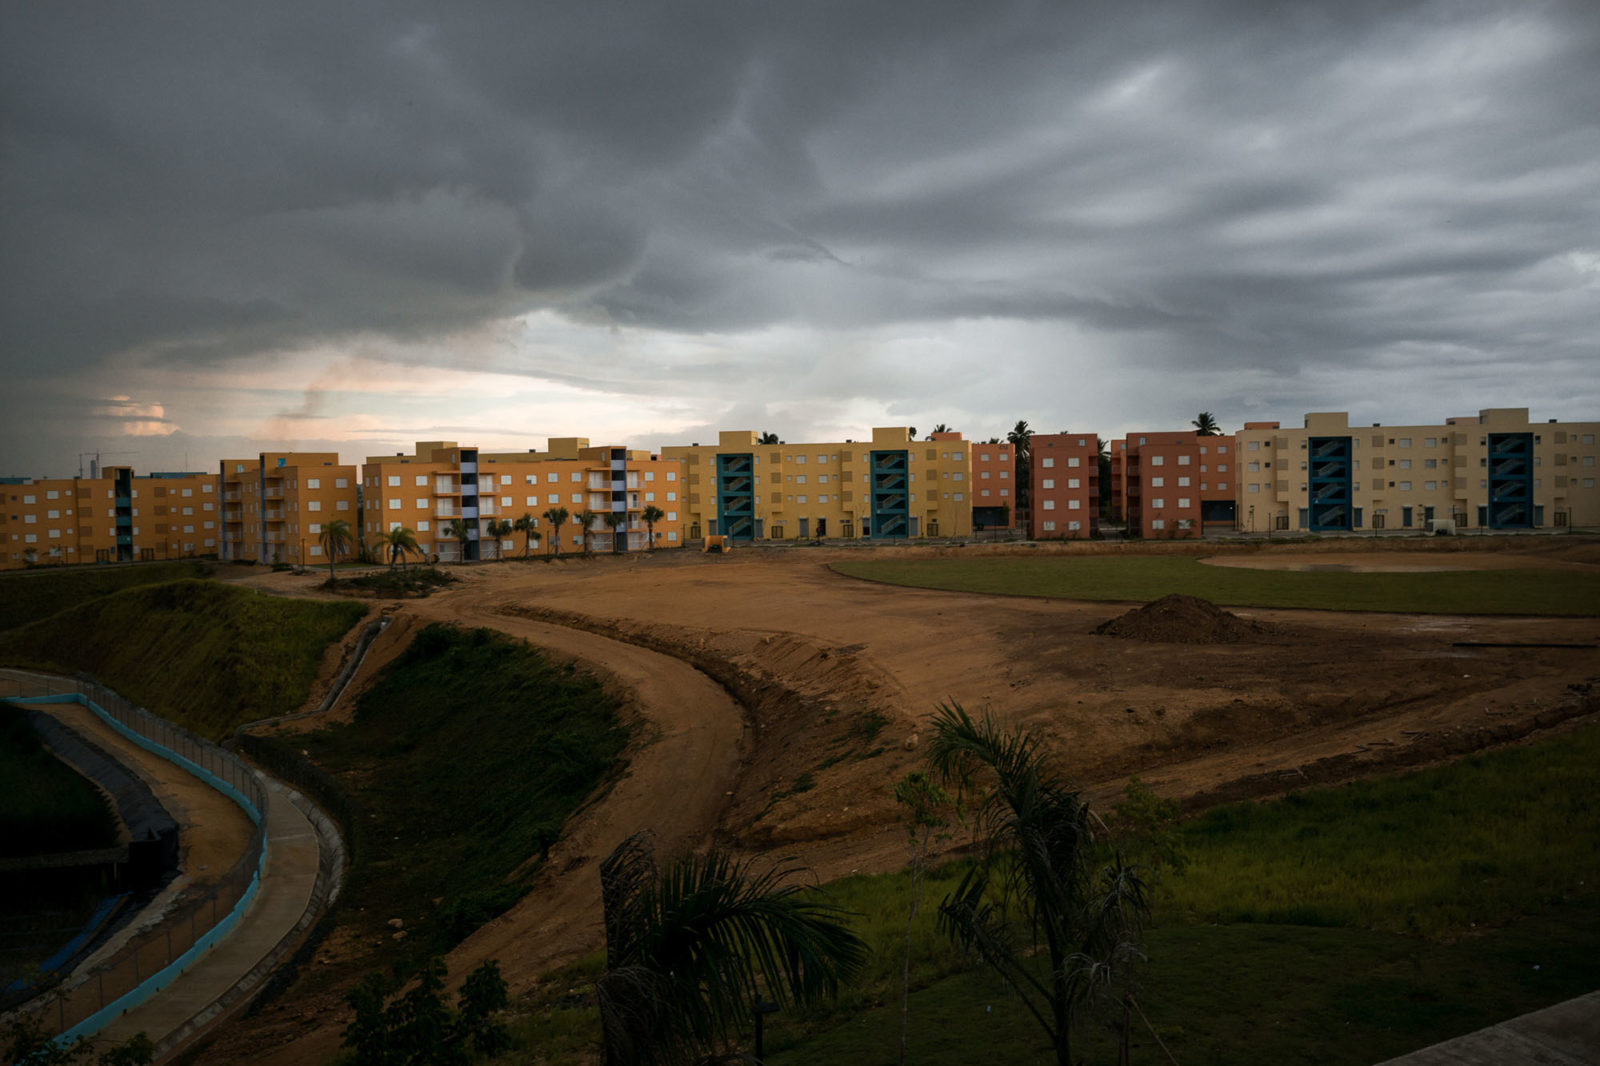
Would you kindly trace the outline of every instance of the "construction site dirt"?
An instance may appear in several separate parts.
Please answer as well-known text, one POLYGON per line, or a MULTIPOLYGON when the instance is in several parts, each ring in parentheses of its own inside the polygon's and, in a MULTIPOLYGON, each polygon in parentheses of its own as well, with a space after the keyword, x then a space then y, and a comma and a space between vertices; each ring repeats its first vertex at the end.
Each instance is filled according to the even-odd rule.
MULTIPOLYGON (((695 848, 716 842, 743 854, 795 857, 822 879, 902 867, 907 851, 891 787, 922 763, 927 717, 944 701, 994 713, 1038 730, 1099 808, 1117 802, 1131 775, 1189 809, 1436 762, 1484 748, 1552 734, 1600 711, 1600 617, 1550 618, 1347 613, 1180 604, 1192 624, 1217 625, 1225 640, 1173 640, 1131 603, 1092 603, 901 588, 843 577, 829 563, 862 555, 853 549, 743 549, 727 556, 681 551, 451 567, 460 580, 432 596, 385 605, 395 619, 332 714, 346 714, 364 687, 427 621, 493 627, 587 664, 615 686, 640 728, 627 773, 605 798, 585 809, 551 853, 545 877, 522 902, 469 937, 447 960, 457 980, 483 959, 497 958, 514 994, 531 989, 551 968, 599 948, 602 941, 596 863, 629 832, 652 827, 664 848, 695 848)), ((289 992, 234 1026, 206 1051, 206 1061, 299 1063, 334 1054, 346 1011, 335 992, 304 996, 289 992)), ((1600 570, 1600 545, 1577 538, 1526 539, 1523 549, 1430 552, 1286 547, 1249 556, 1245 564, 1349 569, 1540 566, 1600 570)), ((279 573, 250 576, 249 583, 283 595, 320 595, 323 576, 279 573)), ((322 950, 341 951, 337 935, 322 950)))

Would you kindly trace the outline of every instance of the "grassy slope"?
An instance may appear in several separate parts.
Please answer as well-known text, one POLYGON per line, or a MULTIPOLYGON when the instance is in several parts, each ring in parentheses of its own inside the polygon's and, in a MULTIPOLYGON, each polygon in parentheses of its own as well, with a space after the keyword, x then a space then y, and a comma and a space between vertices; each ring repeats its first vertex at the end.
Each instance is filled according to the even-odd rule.
MULTIPOLYGON (((1164 1039, 1184 1064, 1289 1061, 1365 1064, 1600 987, 1600 807, 1592 802, 1592 768, 1600 754, 1600 726, 1590 726, 1542 744, 1473 756, 1456 764, 1382 780, 1304 792, 1277 802, 1222 807, 1182 826, 1179 839, 1189 861, 1182 875, 1163 875, 1140 1000, 1164 1039)), ((898 966, 909 878, 851 878, 828 887, 833 898, 862 914, 861 930, 875 946, 876 969, 835 1007, 801 1019, 778 1017, 770 1046, 783 1050, 773 1062, 894 1063, 898 1052, 898 966)), ((913 1061, 931 1065, 970 1062, 975 1047, 992 1061, 1046 1061, 1033 1024, 1019 1005, 983 973, 955 973, 958 961, 938 942, 925 907, 916 940, 918 992, 912 998, 913 1061)), ((1082 1048, 1092 1062, 1115 1062, 1114 1048, 1103 1032, 1082 1048)), ((929 905, 947 891, 958 871, 941 871, 925 897, 929 905)), ((1165 1059, 1146 1038, 1139 1059, 1165 1059)))
POLYGON ((294 712, 305 701, 327 645, 343 636, 365 613, 364 605, 286 599, 205 581, 181 581, 168 584, 133 588, 81 604, 36 623, 0 634, 0 663, 68 673, 86 671, 125 697, 200 734, 220 739, 240 723, 294 712))
POLYGON ((425 628, 358 705, 353 722, 291 739, 335 775, 362 812, 356 862, 344 896, 341 923, 352 925, 361 938, 389 943, 387 919, 403 917, 409 936, 388 954, 422 954, 444 950, 523 895, 542 845, 553 842, 565 821, 615 769, 628 737, 613 701, 594 678, 565 663, 554 663, 529 645, 483 629, 464 632, 442 624, 425 628))
POLYGON ((202 562, 165 562, 126 565, 43 569, 0 574, 0 631, 43 619, 61 611, 127 588, 207 576, 214 567, 202 562))
POLYGON ((29 725, 22 711, 0 702, 0 857, 55 851, 69 851, 107 847, 116 843, 117 824, 101 794, 84 778, 52 754, 29 725))
POLYGON ((1421 573, 1350 573, 1275 571, 1205 565, 1193 557, 1078 556, 1045 558, 983 557, 956 559, 844 561, 832 565, 841 574, 906 586, 1097 601, 1149 601, 1171 593, 1184 593, 1222 604, 1265 607, 1473 614, 1593 615, 1600 612, 1600 574, 1531 569, 1421 573))

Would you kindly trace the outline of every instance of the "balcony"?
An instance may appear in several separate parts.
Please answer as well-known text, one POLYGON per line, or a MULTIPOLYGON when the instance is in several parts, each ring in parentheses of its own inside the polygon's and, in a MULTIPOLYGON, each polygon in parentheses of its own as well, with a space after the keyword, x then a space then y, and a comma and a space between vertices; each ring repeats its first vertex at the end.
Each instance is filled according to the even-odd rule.
POLYGON ((264 490, 263 494, 266 499, 282 499, 284 495, 284 489, 281 486, 277 487, 268 487, 264 490))
POLYGON ((231 491, 224 494, 224 498, 225 502, 236 503, 240 501, 241 497, 239 491, 231 491))
POLYGON ((269 508, 262 511, 263 519, 270 521, 283 521, 285 513, 282 508, 269 508))

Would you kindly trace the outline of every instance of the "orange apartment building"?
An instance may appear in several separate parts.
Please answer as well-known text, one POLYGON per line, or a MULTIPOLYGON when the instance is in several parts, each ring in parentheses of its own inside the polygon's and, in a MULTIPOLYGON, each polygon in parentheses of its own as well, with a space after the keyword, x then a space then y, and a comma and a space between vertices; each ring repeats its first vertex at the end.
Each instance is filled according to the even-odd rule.
POLYGON ((222 528, 219 555, 222 559, 318 566, 327 562, 319 539, 325 524, 340 518, 348 523, 353 535, 359 528, 359 485, 355 465, 341 464, 337 453, 268 452, 251 459, 225 459, 221 461, 222 528))
POLYGON ((1237 496, 1240 491, 1235 439, 1228 435, 1203 436, 1192 431, 1135 433, 1109 444, 1112 481, 1111 514, 1126 521, 1128 535, 1155 538, 1199 537, 1207 529, 1236 529, 1237 496))
POLYGON ((971 469, 972 527, 974 531, 1014 528, 1018 520, 1015 448, 1008 442, 983 443, 971 442, 971 469))
POLYGON ((370 544, 384 542, 394 528, 411 529, 424 556, 445 561, 493 559, 516 553, 524 547, 521 532, 494 538, 489 531, 489 523, 514 522, 524 514, 531 516, 543 551, 583 551, 637 551, 647 549, 649 532, 642 511, 654 505, 664 516, 653 527, 657 546, 681 546, 683 521, 679 499, 682 463, 640 451, 611 446, 591 446, 586 438, 551 438, 546 452, 487 453, 455 442, 418 442, 413 455, 370 457, 362 467, 363 494, 362 536, 370 544), (547 513, 558 508, 568 512, 560 530, 552 529, 547 513), (615 529, 603 519, 608 514, 617 516, 615 529), (465 528, 465 543, 455 530, 465 528), (591 515, 587 531, 582 515, 591 515))
POLYGON ((216 475, 196 472, 156 473, 136 477, 130 467, 108 467, 87 478, 50 479, 0 478, 0 569, 44 565, 184 558, 215 553, 220 539, 220 497, 216 475))
POLYGON ((1098 439, 1094 433, 1033 434, 1030 444, 1031 457, 1029 535, 1030 539, 1088 539, 1098 529, 1099 484, 1098 439))

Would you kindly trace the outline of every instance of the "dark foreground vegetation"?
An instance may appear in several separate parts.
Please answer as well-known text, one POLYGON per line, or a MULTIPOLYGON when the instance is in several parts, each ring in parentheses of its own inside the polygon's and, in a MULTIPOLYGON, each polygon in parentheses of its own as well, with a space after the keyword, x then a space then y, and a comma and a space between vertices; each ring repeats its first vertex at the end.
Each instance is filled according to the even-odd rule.
POLYGON ((331 603, 275 597, 211 581, 189 580, 158 585, 134 587, 97 598, 0 635, 0 664, 27 667, 70 675, 85 671, 128 699, 203 736, 220 740, 242 723, 294 713, 306 701, 327 647, 363 618, 366 608, 358 603, 331 603))
POLYGON ((9 629, 45 618, 64 610, 127 588, 209 576, 216 569, 212 563, 193 561, 146 563, 39 569, 0 574, 0 630, 9 629))
MULTIPOLYGON (((1134 1000, 1142 1015, 1117 1006, 1086 1013, 1073 1053, 1085 1063, 1112 1065, 1125 1027, 1134 1062, 1169 1062, 1155 1037, 1185 1066, 1247 1062, 1311 1062, 1362 1066, 1600 988, 1600 808, 1592 802, 1592 768, 1600 754, 1600 726, 1590 725, 1538 744, 1477 755, 1445 767, 1295 794, 1273 802, 1233 804, 1189 820, 1138 789, 1113 819, 1113 845, 1148 870, 1156 885, 1134 1000)), ((939 933, 936 904, 958 890, 972 866, 958 861, 929 872, 920 890, 925 906, 911 923, 911 985, 905 1061, 931 1066, 974 1062, 1048 1063, 1055 1054, 1019 999, 939 933)), ((847 878, 824 887, 830 901, 858 915, 853 926, 869 947, 868 968, 831 1003, 781 1012, 765 1020, 769 1062, 889 1066, 900 1062, 901 982, 914 874, 909 872, 847 878)), ((511 1025, 519 1050, 497 1062, 565 1062, 599 1047, 596 1009, 563 993, 591 982, 604 965, 597 956, 574 966, 548 983, 556 992, 525 1010, 511 1025)), ((954 843, 970 839, 972 828, 951 824, 954 843)))
MULTIPOLYGON (((1600 574, 1537 568, 1477 571, 1374 573, 1280 571, 1206 565, 1193 556, 1074 555, 1037 558, 993 557, 844 561, 831 564, 841 574, 899 585, 993 594, 1023 595, 1096 601, 1147 602, 1177 592, 1231 606, 1432 613, 1586 616, 1600 611, 1600 574)), ((1338 555, 1328 555, 1328 562, 1338 563, 1338 555)))
POLYGON ((289 753, 302 751, 333 776, 354 810, 354 864, 337 912, 339 924, 364 946, 358 964, 413 971, 427 958, 441 954, 521 897, 571 814, 616 771, 628 737, 614 700, 594 677, 494 631, 436 624, 426 627, 358 702, 352 720, 309 733, 264 738, 289 753))
POLYGON ((376 595, 400 598, 408 596, 425 596, 434 589, 456 582, 457 578, 448 572, 431 566, 412 569, 395 569, 366 572, 354 577, 332 577, 321 586, 331 591, 355 589, 370 592, 376 595))

